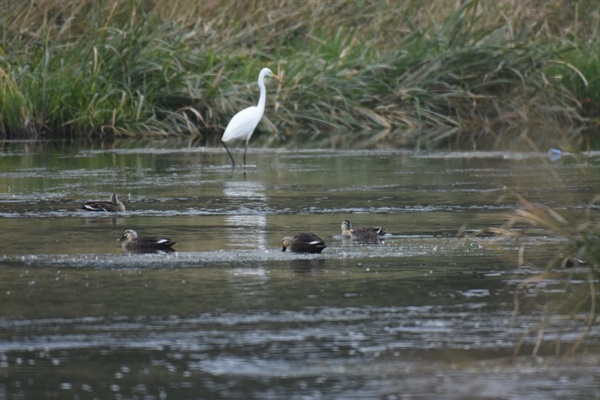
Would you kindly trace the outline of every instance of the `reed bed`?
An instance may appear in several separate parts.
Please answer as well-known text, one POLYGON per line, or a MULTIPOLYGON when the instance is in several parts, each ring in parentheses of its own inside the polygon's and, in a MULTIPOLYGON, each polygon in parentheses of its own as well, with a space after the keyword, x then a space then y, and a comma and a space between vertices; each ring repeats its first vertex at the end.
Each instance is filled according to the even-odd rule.
MULTIPOLYGON (((239 1, 84 1, 41 0, 35 2, 8 0, 1 6, 0 91, 0 136, 12 138, 65 137, 163 136, 179 135, 197 137, 209 143, 216 142, 233 113, 258 101, 258 91, 255 83, 259 70, 266 65, 283 78, 283 83, 268 82, 267 114, 260 128, 263 145, 277 146, 292 144, 361 147, 439 146, 449 143, 464 143, 477 148, 497 148, 531 127, 553 129, 561 139, 566 129, 575 127, 595 129, 600 119, 600 15, 595 0, 554 0, 546 2, 500 0, 423 2, 415 0, 307 1, 302 2, 279 0, 239 1)), ((576 146, 585 135, 578 134, 567 139, 576 146)))
MULTIPOLYGON (((581 216, 567 216, 565 210, 560 211, 544 205, 532 203, 517 193, 508 196, 517 201, 519 206, 516 210, 502 214, 481 216, 492 227, 482 230, 498 240, 480 240, 476 238, 480 231, 473 237, 484 246, 494 248, 512 258, 517 258, 518 267, 523 269, 526 275, 514 288, 514 299, 513 322, 516 322, 522 309, 533 309, 543 312, 539 323, 524 329, 524 333, 515 347, 513 355, 518 356, 523 350, 524 345, 531 338, 535 338, 531 356, 537 356, 542 348, 549 348, 557 355, 572 355, 577 352, 593 327, 598 321, 598 310, 600 303, 598 296, 598 283, 600 279, 600 221, 597 210, 600 199, 600 194, 595 195, 588 204, 582 205, 585 210, 581 216), (548 257, 548 263, 532 262, 529 254, 533 249, 521 240, 531 236, 538 237, 546 235, 560 240, 561 245, 548 257), (561 337, 550 339, 545 338, 545 328, 550 325, 559 326, 567 324, 567 320, 573 322, 578 329, 579 337, 568 346, 563 346, 561 337), (521 244, 518 252, 505 252, 501 243, 497 246, 498 242, 506 242, 507 239, 521 244), (554 292, 561 292, 560 296, 548 296, 548 285, 554 285, 554 292)), ((573 329, 572 325, 565 329, 565 333, 573 329)))

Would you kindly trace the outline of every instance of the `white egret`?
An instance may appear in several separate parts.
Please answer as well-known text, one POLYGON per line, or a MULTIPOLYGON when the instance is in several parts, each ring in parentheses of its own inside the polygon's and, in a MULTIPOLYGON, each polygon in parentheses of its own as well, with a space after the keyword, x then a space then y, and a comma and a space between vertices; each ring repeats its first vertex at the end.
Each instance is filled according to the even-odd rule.
POLYGON ((263 79, 267 76, 273 77, 280 82, 280 78, 276 75, 268 68, 263 68, 260 72, 258 79, 258 83, 260 90, 260 95, 258 105, 249 107, 235 114, 227 126, 221 140, 232 161, 232 167, 235 167, 235 162, 225 143, 237 139, 246 139, 243 161, 245 167, 246 161, 246 154, 250 138, 261 119, 264 113, 266 98, 266 91, 263 79))

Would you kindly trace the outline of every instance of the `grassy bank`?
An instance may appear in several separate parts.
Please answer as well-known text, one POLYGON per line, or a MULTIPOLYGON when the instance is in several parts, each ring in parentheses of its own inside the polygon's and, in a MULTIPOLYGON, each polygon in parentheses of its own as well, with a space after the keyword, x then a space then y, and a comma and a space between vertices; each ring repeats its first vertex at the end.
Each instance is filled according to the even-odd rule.
POLYGON ((190 135, 215 143, 234 112, 257 102, 258 90, 255 83, 259 70, 266 65, 283 78, 281 85, 274 81, 267 83, 267 110, 260 128, 263 145, 284 145, 298 139, 305 143, 335 146, 437 146, 451 142, 478 148, 498 148, 515 138, 556 146, 578 146, 587 140, 595 145, 600 108, 600 17, 597 3, 592 0, 535 2, 502 0, 422 2, 418 1, 243 1, 71 1, 50 0, 33 2, 9 0, 1 6, 0 93, 0 135, 7 137, 74 137, 190 135), (573 137, 562 133, 572 127, 585 128, 573 137))

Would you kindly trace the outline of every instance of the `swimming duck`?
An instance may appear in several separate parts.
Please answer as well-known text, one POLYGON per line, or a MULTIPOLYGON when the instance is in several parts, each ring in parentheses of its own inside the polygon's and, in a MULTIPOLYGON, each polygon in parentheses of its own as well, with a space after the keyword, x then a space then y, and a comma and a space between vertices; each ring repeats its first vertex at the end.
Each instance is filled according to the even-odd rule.
POLYGON ((286 251, 288 249, 293 252, 320 253, 327 247, 322 239, 315 234, 306 232, 302 232, 294 236, 287 236, 282 239, 282 251, 286 251))
POLYGON ((377 240, 381 239, 385 236, 386 232, 382 227, 361 227, 353 228, 349 220, 343 220, 341 227, 342 233, 342 237, 344 237, 361 240, 377 240))
POLYGON ((177 243, 170 240, 170 239, 154 237, 139 237, 136 231, 129 229, 116 241, 122 241, 122 249, 125 251, 137 253, 164 252, 176 251, 170 247, 177 243))
POLYGON ((118 200, 116 193, 112 193, 110 197, 110 201, 91 201, 87 202, 81 206, 81 209, 88 211, 110 212, 125 211, 125 207, 123 203, 118 200))

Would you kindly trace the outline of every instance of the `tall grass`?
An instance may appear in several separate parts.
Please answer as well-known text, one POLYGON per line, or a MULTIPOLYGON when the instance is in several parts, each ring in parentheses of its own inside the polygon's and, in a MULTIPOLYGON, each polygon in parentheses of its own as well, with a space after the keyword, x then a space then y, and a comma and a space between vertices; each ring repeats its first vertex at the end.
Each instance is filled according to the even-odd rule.
MULTIPOLYGON (((592 328, 597 323, 600 300, 598 296, 598 284, 600 277, 600 220, 596 211, 600 198, 600 194, 595 196, 585 207, 584 216, 576 218, 565 216, 560 212, 547 206, 531 203, 522 196, 514 194, 521 207, 509 213, 482 217, 488 221, 493 221, 501 223, 485 230, 501 241, 507 238, 521 244, 518 253, 518 265, 528 270, 531 274, 514 287, 514 319, 518 321, 518 316, 525 304, 543 312, 540 322, 526 329, 514 350, 514 357, 519 354, 528 340, 533 342, 532 355, 536 356, 544 344, 551 344, 556 355, 572 355, 579 349, 592 328), (560 240, 561 244, 548 258, 548 262, 542 265, 532 262, 529 258, 530 247, 525 239, 531 236, 546 235, 560 240), (564 333, 572 333, 573 325, 578 329, 579 337, 566 347, 562 347, 561 338, 545 339, 545 329, 552 324, 560 330, 564 325, 564 333), (554 285, 554 290, 561 292, 560 296, 548 296, 548 285, 554 285)), ((496 246, 496 240, 480 242, 485 246, 491 246, 501 250, 503 245, 496 246)), ((517 255, 510 252, 509 256, 513 257, 517 255)))
POLYGON ((447 141, 472 142, 474 147, 497 147, 502 138, 522 135, 523 126, 592 126, 600 114, 598 40, 598 7, 592 0, 536 2, 474 0, 461 2, 381 1, 321 1, 289 2, 282 0, 250 1, 92 1, 71 2, 58 0, 27 2, 8 0, 1 11, 0 64, 0 133, 3 137, 153 135, 193 135, 215 142, 233 113, 257 101, 256 78, 261 67, 268 66, 284 78, 282 84, 268 83, 268 107, 262 127, 264 144, 282 145, 300 138, 303 143, 360 146, 438 145, 447 141))

